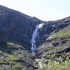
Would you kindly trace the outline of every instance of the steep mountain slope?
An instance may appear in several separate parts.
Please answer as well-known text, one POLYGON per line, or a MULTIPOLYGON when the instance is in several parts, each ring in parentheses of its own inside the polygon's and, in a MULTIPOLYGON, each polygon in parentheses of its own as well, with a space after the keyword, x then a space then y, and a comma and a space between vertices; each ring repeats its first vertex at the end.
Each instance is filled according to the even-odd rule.
POLYGON ((43 21, 39 19, 38 19, 35 17, 31 17, 22 13, 18 11, 13 10, 6 7, 0 5, 0 69, 3 70, 9 69, 14 70, 38 70, 38 64, 40 63, 36 62, 39 60, 43 65, 47 64, 49 60, 64 61, 67 59, 65 58, 70 58, 70 17, 66 17, 66 18, 54 21, 43 21), (42 23, 45 25, 40 29, 39 29, 37 33, 40 33, 38 34, 40 35, 36 36, 36 40, 34 41, 36 41, 35 46, 36 44, 37 50, 35 51, 36 53, 36 55, 34 56, 32 56, 31 51, 31 41, 33 32, 36 28, 36 25, 40 24, 42 23), (34 59, 38 59, 37 61, 34 59))
POLYGON ((28 48, 27 45, 30 45, 30 42, 33 30, 35 29, 35 25, 41 23, 42 21, 34 17, 29 17, 31 16, 26 15, 14 10, 10 9, 6 7, 0 6, 0 29, 7 40, 10 41, 24 45, 26 49, 31 49, 29 48, 31 47, 28 48))

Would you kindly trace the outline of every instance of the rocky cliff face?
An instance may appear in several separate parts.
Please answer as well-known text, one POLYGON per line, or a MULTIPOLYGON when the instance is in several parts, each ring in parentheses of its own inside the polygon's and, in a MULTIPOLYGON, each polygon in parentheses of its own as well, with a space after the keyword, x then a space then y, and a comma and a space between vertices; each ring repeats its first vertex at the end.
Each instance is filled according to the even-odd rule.
MULTIPOLYGON (((22 13, 18 11, 13 10, 6 7, 0 5, 0 55, 1 59, 0 57, 1 62, 0 63, 2 66, 2 64, 5 65, 1 67, 4 67, 8 69, 9 67, 13 69, 12 70, 17 68, 17 70, 25 68, 27 70, 34 70, 38 69, 37 66, 38 65, 34 59, 36 58, 41 60, 42 61, 44 62, 42 63, 47 63, 48 61, 48 59, 54 59, 55 61, 54 57, 55 57, 59 58, 59 54, 61 56, 63 54, 64 56, 65 57, 60 57, 64 60, 65 60, 68 55, 69 57, 70 45, 70 17, 65 18, 60 20, 52 21, 43 21, 35 17, 31 17, 22 13), (30 52, 31 50, 31 41, 33 32, 35 29, 37 24, 42 24, 40 23, 44 23, 44 26, 40 29, 39 30, 39 37, 38 35, 36 39, 36 43, 35 43, 37 48, 36 55, 35 57, 32 56, 30 52), (66 53, 64 55, 63 51, 64 52, 66 53), (65 59, 62 58, 66 57, 65 58, 65 59), (11 66, 13 65, 14 67, 11 66)), ((4 70, 6 69, 1 68, 4 70)))
POLYGON ((36 24, 40 24, 42 21, 34 17, 31 17, 27 15, 23 14, 20 12, 10 9, 6 7, 0 6, 0 29, 2 32, 6 40, 18 43, 24 45, 26 49, 26 44, 30 45, 30 41, 32 36, 33 31, 35 28, 36 24))

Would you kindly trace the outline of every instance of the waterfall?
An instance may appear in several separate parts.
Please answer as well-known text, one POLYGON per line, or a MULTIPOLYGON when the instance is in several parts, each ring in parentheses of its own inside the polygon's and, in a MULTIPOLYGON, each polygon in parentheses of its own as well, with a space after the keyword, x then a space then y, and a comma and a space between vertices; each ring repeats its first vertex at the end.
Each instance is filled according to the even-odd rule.
POLYGON ((36 40, 35 40, 38 34, 39 25, 36 25, 36 28, 33 32, 31 42, 32 46, 31 49, 32 55, 35 55, 36 46, 35 42, 36 44, 36 40))
POLYGON ((35 55, 36 47, 36 43, 35 45, 36 41, 36 37, 38 36, 38 30, 42 28, 44 24, 45 23, 42 23, 38 25, 37 24, 35 30, 33 32, 31 42, 32 47, 31 48, 32 55, 35 55))
MULTIPOLYGON (((42 23, 37 25, 36 26, 36 27, 34 31, 33 32, 31 42, 32 47, 31 48, 32 55, 35 56, 35 51, 37 50, 36 46, 35 42, 36 44, 36 39, 39 33, 39 29, 41 29, 43 27, 44 23, 42 23)), ((36 58, 36 60, 41 68, 43 68, 42 63, 41 65, 41 61, 40 63, 36 58)))

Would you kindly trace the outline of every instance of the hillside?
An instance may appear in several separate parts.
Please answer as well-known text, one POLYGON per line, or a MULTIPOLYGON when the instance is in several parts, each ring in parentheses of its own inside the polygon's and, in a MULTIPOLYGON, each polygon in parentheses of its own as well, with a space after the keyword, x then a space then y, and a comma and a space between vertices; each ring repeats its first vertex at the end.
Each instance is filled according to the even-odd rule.
POLYGON ((37 55, 37 59, 42 62, 42 63, 45 68, 45 64, 46 66, 47 64, 46 68, 40 70, 47 70, 45 69, 50 70, 50 69, 55 70, 60 70, 58 69, 63 70, 61 69, 66 70, 70 70, 70 25, 66 27, 61 30, 60 30, 57 32, 53 34, 49 37, 48 37, 46 41, 48 42, 44 43, 41 47, 40 45, 37 55), (51 68, 49 67, 50 64, 51 68), (47 65, 48 63, 49 65, 47 65))
MULTIPOLYGON (((62 63, 66 61, 67 59, 70 60, 70 17, 67 17, 59 20, 53 21, 43 21, 35 17, 31 17, 18 11, 13 10, 6 7, 0 5, 0 70, 7 70, 5 69, 10 70, 8 69, 13 70, 41 70, 37 68, 39 68, 39 63, 35 60, 38 59, 38 61, 42 63, 43 67, 45 68, 48 63, 49 65, 49 61, 56 63, 54 62, 56 61, 62 63), (31 42, 32 36, 34 32, 35 28, 36 30, 36 25, 40 25, 38 24, 44 24, 42 28, 37 30, 39 31, 35 33, 39 33, 38 34, 35 39, 35 43, 36 47, 35 54, 36 52, 35 56, 32 55, 31 50, 31 46, 32 46, 31 42)), ((42 69, 45 70, 47 69, 42 69)), ((55 70, 57 69, 52 69, 55 70)))

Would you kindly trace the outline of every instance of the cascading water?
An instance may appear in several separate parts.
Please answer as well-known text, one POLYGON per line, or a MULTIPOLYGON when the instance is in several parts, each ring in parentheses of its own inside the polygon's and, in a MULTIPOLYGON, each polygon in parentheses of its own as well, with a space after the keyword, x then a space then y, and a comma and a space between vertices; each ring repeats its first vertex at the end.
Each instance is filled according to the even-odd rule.
POLYGON ((36 40, 35 40, 38 34, 39 25, 36 25, 36 29, 34 31, 32 35, 31 43, 32 45, 31 49, 32 55, 35 55, 36 46, 35 42, 36 44, 36 40))
MULTIPOLYGON (((31 48, 32 55, 35 56, 35 51, 37 50, 36 46, 35 42, 36 44, 36 37, 37 37, 39 33, 38 34, 39 29, 41 29, 43 27, 44 23, 40 23, 42 24, 36 25, 36 28, 33 32, 31 42, 32 47, 31 48)), ((42 68, 42 66, 41 62, 39 62, 36 58, 36 60, 41 68, 42 68)))
POLYGON ((31 42, 32 47, 31 48, 32 55, 35 55, 36 47, 36 43, 35 45, 36 41, 36 37, 38 36, 38 30, 42 28, 43 24, 44 23, 40 23, 42 24, 36 25, 36 28, 33 32, 31 42))

